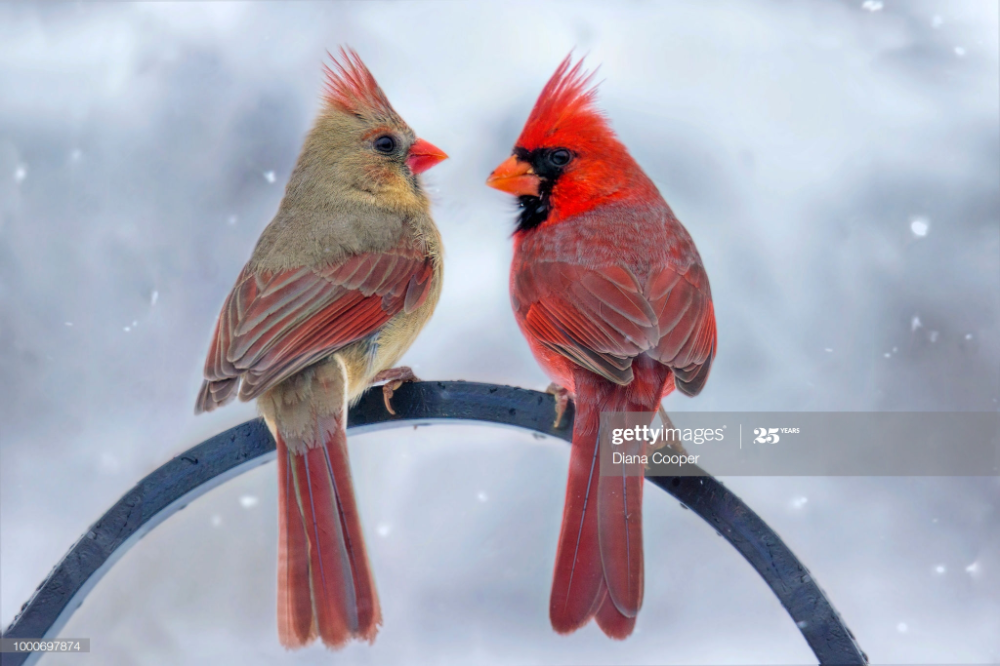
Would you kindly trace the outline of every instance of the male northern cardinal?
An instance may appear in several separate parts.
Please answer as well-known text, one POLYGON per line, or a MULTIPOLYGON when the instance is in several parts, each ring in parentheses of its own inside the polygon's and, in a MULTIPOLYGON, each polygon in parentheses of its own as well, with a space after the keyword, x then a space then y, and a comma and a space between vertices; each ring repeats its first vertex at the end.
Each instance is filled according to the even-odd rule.
POLYGON ((210 346, 195 412, 210 411, 237 397, 245 401, 255 398, 277 445, 279 484, 278 627, 280 643, 289 648, 303 647, 319 636, 328 647, 339 647, 352 637, 373 642, 382 617, 352 488, 345 434, 347 406, 374 382, 383 381, 387 409, 394 389, 413 376, 408 367, 391 369, 428 321, 439 299, 442 282, 442 244, 418 175, 447 157, 440 149, 419 138, 394 110, 379 85, 354 51, 341 49, 342 60, 327 68, 323 108, 306 138, 277 213, 263 233, 223 307, 210 346))
POLYGON ((557 424, 570 396, 576 408, 568 484, 550 602, 550 620, 557 633, 571 633, 594 618, 607 636, 623 639, 632 633, 642 601, 644 576, 641 519, 642 475, 601 476, 597 464, 601 412, 656 412, 662 398, 675 388, 695 396, 705 385, 716 349, 716 326, 708 279, 693 240, 593 104, 595 92, 586 73, 567 56, 542 91, 509 158, 492 173, 486 184, 519 197, 520 213, 516 225, 510 283, 512 305, 521 330, 557 392, 557 424))

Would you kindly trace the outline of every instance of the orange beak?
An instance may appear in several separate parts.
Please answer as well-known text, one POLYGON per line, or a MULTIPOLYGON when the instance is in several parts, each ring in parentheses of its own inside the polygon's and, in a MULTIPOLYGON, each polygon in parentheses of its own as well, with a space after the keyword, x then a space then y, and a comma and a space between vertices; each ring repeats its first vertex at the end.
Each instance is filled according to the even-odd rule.
POLYGON ((487 186, 518 196, 539 196, 540 178, 532 171, 529 163, 518 160, 515 156, 511 156, 493 171, 486 182, 487 186))
POLYGON ((415 174, 419 174, 429 169, 440 162, 448 158, 447 154, 429 142, 419 138, 415 143, 411 145, 406 161, 411 171, 415 174))

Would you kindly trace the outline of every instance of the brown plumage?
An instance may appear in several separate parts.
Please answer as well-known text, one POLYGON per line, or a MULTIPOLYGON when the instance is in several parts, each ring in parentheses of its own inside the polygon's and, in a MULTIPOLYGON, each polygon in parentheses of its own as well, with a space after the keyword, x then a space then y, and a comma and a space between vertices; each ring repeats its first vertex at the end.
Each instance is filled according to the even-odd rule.
POLYGON ((394 109, 356 53, 344 50, 328 73, 323 108, 307 136, 276 216, 267 226, 222 309, 209 350, 195 412, 210 411, 234 399, 255 399, 277 443, 279 482, 278 630, 282 645, 298 649, 319 637, 329 647, 339 647, 352 638, 373 641, 382 618, 353 492, 346 447, 346 408, 373 383, 387 380, 386 407, 393 389, 413 375, 405 368, 393 368, 431 316, 442 286, 441 240, 418 175, 447 156, 416 136, 394 109))

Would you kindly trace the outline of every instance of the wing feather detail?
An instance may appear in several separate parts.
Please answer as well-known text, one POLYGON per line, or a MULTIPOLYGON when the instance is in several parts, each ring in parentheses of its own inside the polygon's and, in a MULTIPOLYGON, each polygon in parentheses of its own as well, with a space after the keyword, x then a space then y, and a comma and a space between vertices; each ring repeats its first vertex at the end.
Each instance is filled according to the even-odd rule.
POLYGON ((429 295, 434 271, 432 260, 417 249, 400 248, 391 252, 354 255, 337 264, 319 268, 306 267, 275 272, 254 272, 249 264, 243 269, 219 316, 204 369, 205 382, 196 405, 196 411, 208 411, 224 404, 238 395, 243 401, 255 398, 276 384, 341 348, 373 334, 400 312, 411 312, 422 305, 429 295))
POLYGON ((702 389, 714 356, 716 334, 714 312, 706 274, 699 262, 684 266, 667 263, 634 269, 624 261, 598 266, 586 266, 576 262, 522 258, 512 276, 511 293, 516 315, 524 331, 544 346, 568 358, 577 364, 619 385, 629 384, 633 379, 632 360, 643 353, 675 370, 680 390, 693 395, 702 389))

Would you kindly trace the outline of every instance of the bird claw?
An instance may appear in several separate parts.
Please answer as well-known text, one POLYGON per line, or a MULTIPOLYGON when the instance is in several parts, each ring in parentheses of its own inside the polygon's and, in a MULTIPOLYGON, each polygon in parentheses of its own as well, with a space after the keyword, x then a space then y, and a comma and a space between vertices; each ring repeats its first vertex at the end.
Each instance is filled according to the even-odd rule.
POLYGON ((556 413, 553 428, 557 429, 559 428, 563 417, 568 407, 570 400, 569 391, 566 389, 552 382, 545 391, 555 397, 555 411, 556 413))
MULTIPOLYGON (((688 455, 686 450, 681 441, 673 441, 669 443, 664 438, 658 445, 651 447, 654 449, 658 449, 666 446, 674 450, 683 455, 688 455)), ((658 407, 658 413, 661 418, 664 429, 675 429, 674 425, 661 404, 658 407)))
POLYGON ((390 403, 395 391, 407 382, 420 381, 409 367, 405 366, 389 369, 376 374, 372 381, 373 384, 380 382, 385 382, 382 387, 384 403, 387 410, 391 415, 395 416, 397 414, 390 403))

